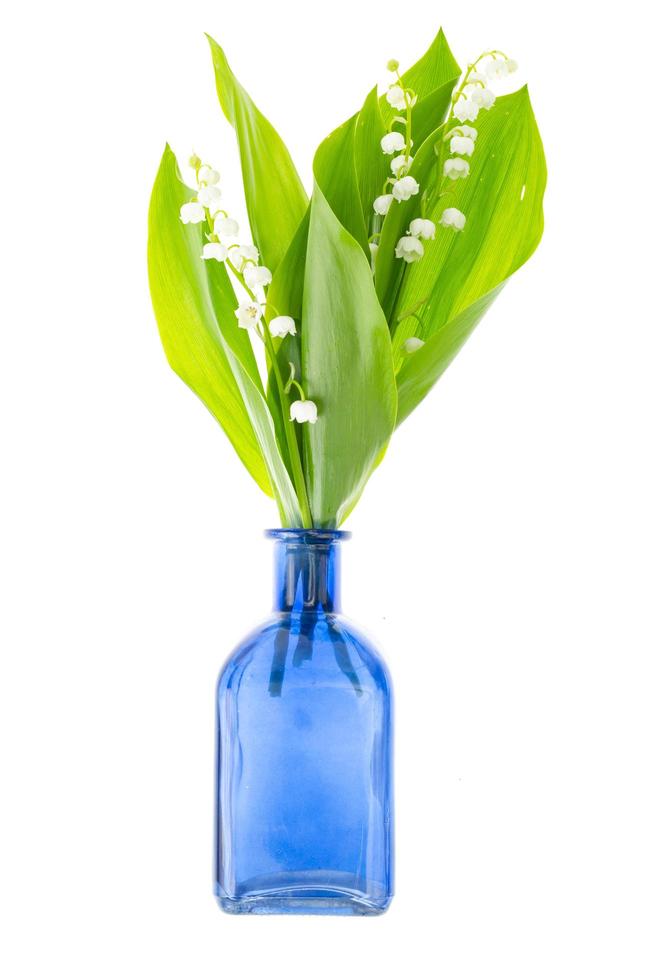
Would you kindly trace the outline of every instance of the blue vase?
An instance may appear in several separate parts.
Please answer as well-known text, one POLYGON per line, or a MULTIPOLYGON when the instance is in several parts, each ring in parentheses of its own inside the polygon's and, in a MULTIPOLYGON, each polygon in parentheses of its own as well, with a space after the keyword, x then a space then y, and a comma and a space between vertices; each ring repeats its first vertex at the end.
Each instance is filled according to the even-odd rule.
POLYGON ((230 913, 372 915, 386 911, 393 893, 392 697, 389 675, 380 655, 361 633, 339 613, 339 550, 345 531, 282 529, 268 532, 275 544, 275 610, 271 618, 243 641, 224 665, 217 688, 217 742, 215 892, 221 908, 230 913))

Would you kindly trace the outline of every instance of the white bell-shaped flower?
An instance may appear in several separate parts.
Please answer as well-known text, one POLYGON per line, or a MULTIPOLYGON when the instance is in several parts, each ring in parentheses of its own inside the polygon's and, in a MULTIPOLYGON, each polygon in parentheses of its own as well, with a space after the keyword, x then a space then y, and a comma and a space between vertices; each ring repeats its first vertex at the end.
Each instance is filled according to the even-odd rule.
POLYGON ((471 102, 478 106, 479 108, 490 109, 493 105, 495 101, 495 94, 490 89, 479 87, 472 91, 471 96, 471 102))
POLYGON ((201 257, 205 260, 214 259, 220 262, 224 262, 228 256, 228 250, 224 244, 213 242, 209 242, 204 245, 201 257))
POLYGON ((412 337, 405 340, 402 345, 402 349, 404 353, 409 354, 414 352, 420 349, 424 346, 424 341, 416 337, 412 337))
POLYGON ((289 415, 291 421, 295 421, 301 424, 306 423, 315 424, 318 417, 317 405, 312 400, 297 400, 291 403, 289 415))
POLYGON ((384 154, 391 154, 405 150, 406 144, 405 139, 402 133, 398 132, 389 132, 383 136, 380 142, 381 148, 384 154))
POLYGON ((408 235, 417 238, 425 240, 432 240, 435 236, 435 223, 429 219, 417 218, 410 223, 408 230, 408 235))
POLYGON ((242 245, 238 246, 240 254, 243 258, 251 261, 255 263, 259 262, 259 253, 257 248, 253 245, 242 245))
POLYGON ((270 271, 267 267, 253 265, 246 263, 243 269, 243 276, 248 288, 252 290, 264 287, 270 284, 272 279, 272 275, 270 271))
POLYGON ((263 314, 263 307, 257 302, 250 300, 237 308, 235 312, 238 322, 238 326, 243 329, 254 328, 259 322, 263 314))
POLYGON ((453 110, 453 116, 461 122, 470 121, 474 121, 477 117, 479 112, 480 106, 475 102, 463 96, 455 103, 453 110))
POLYGON ((180 219, 183 224, 199 224, 205 220, 205 210, 202 204, 197 201, 191 201, 182 205, 180 209, 180 219))
POLYGON ((396 175, 400 173, 407 173, 412 165, 413 159, 411 156, 406 157, 406 156, 402 154, 393 158, 390 164, 391 169, 393 174, 396 175))
POLYGON ((499 58, 493 58, 484 62, 484 72, 488 79, 493 80, 500 80, 506 77, 508 73, 507 61, 499 58))
POLYGON ((470 73, 467 79, 467 83, 472 84, 478 84, 485 85, 487 82, 487 77, 482 73, 474 69, 470 73))
POLYGON ((455 128, 455 132, 460 135, 464 137, 469 138, 475 142, 478 135, 478 131, 473 127, 466 125, 461 125, 455 128))
POLYGON ((457 135, 450 138, 450 149, 452 153, 469 156, 473 154, 475 146, 473 138, 457 135))
POLYGON ((396 258, 402 259, 409 264, 417 261, 423 257, 424 253, 424 247, 419 239, 410 235, 401 237, 396 245, 395 252, 396 258))
POLYGON ((517 62, 513 59, 506 59, 505 63, 506 65, 508 74, 514 73, 518 70, 518 66, 517 62))
POLYGON ((219 182, 220 178, 220 174, 207 165, 203 165, 198 169, 197 179, 200 184, 213 185, 219 182))
POLYGON ((406 98, 404 90, 400 86, 396 84, 389 87, 386 93, 386 99, 389 105, 393 108, 401 111, 406 109, 406 98))
POLYGON ((405 176, 395 181, 393 185, 392 192, 393 197, 399 202, 406 201, 419 192, 419 183, 411 176, 405 176))
POLYGON ((198 201, 209 210, 211 217, 218 210, 221 196, 221 192, 219 188, 213 184, 200 187, 197 193, 198 201))
POLYGON ((287 315, 279 315, 271 319, 268 323, 268 329, 272 336, 282 338, 288 335, 296 336, 296 327, 295 320, 291 317, 287 315))
POLYGON ((448 158, 444 164, 444 176, 445 176, 452 180, 456 180, 460 178, 466 178, 469 173, 469 165, 466 160, 459 158, 448 158))
POLYGON ((259 255, 258 251, 254 245, 234 245, 229 248, 228 255, 231 263, 236 270, 241 272, 245 263, 247 266, 250 262, 257 263, 259 259, 259 255))
POLYGON ((392 194, 384 194, 376 198, 373 203, 373 210, 378 215, 386 215, 393 199, 392 194))
POLYGON ((214 222, 214 231, 221 237, 233 237, 239 234, 239 226, 236 220, 223 216, 218 216, 214 222))
POLYGON ((462 231, 466 222, 466 217, 459 209, 452 207, 444 210, 440 218, 440 224, 445 227, 449 227, 456 231, 462 231))

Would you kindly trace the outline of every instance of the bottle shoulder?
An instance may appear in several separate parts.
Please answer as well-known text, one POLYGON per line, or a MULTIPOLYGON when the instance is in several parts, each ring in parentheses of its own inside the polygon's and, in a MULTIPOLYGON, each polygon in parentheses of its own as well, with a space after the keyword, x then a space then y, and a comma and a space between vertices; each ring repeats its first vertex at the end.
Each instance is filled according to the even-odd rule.
POLYGON ((296 671, 301 682, 345 680, 359 689, 364 684, 379 688, 389 695, 391 682, 387 666, 375 643, 349 618, 337 613, 276 613, 261 623, 238 644, 224 663, 219 678, 219 689, 266 677, 280 666, 284 675, 296 671))

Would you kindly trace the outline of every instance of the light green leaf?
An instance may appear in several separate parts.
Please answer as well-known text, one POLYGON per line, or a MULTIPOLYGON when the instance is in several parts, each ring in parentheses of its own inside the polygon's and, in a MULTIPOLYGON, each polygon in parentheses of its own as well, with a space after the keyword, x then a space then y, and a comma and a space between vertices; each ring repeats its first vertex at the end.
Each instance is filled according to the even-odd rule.
POLYGON ((396 407, 396 396, 388 327, 376 297, 369 265, 359 245, 338 220, 316 182, 313 193, 307 250, 302 328, 302 380, 308 397, 316 402, 319 415, 317 424, 303 426, 303 455, 312 514, 316 526, 336 527, 349 512, 370 475, 393 430, 396 407))
POLYGON ((389 158, 381 150, 380 141, 385 132, 385 129, 379 108, 377 89, 375 87, 368 95, 357 117, 354 141, 354 158, 358 191, 364 218, 364 226, 368 235, 374 221, 373 202, 382 192, 384 182, 389 175, 389 158))
MULTIPOLYGON (((410 68, 402 74, 403 83, 417 94, 418 102, 413 111, 413 127, 421 129, 429 107, 422 108, 422 103, 433 93, 450 83, 451 90, 460 73, 460 67, 453 56, 441 27, 433 42, 423 56, 410 68)), ((395 111, 388 104, 386 99, 383 95, 380 100, 380 107, 387 126, 395 111)), ((439 124, 433 121, 428 133, 439 124)))
POLYGON ((395 260, 395 249, 398 239, 405 235, 410 222, 423 214, 422 206, 426 193, 437 180, 438 170, 437 146, 442 132, 441 126, 430 134, 416 153, 409 174, 420 184, 420 192, 404 202, 393 201, 383 223, 378 251, 376 256, 375 275, 376 291, 389 323, 396 301, 399 288, 406 270, 405 262, 395 260))
POLYGON ((482 112, 477 123, 478 135, 468 178, 456 182, 452 197, 444 197, 427 215, 437 221, 444 207, 458 207, 466 216, 466 227, 460 234, 438 226, 436 241, 427 243, 424 258, 406 269, 393 320, 394 348, 397 356, 406 337, 416 336, 425 341, 424 347, 405 357, 398 371, 399 421, 403 420, 427 393, 466 340, 506 280, 530 257, 540 240, 543 228, 542 200, 546 181, 546 169, 543 149, 526 87, 510 95, 499 98, 490 112, 482 112), (419 319, 404 314, 415 310, 419 319))
POLYGON ((237 135, 248 215, 254 241, 259 249, 263 263, 275 271, 278 267, 306 211, 308 199, 286 146, 268 120, 261 114, 248 94, 233 75, 222 48, 208 35, 213 61, 218 97, 225 116, 233 126, 237 135))
POLYGON ((368 233, 360 197, 354 155, 356 122, 358 118, 356 114, 331 133, 320 145, 316 152, 313 165, 314 177, 331 208, 340 222, 356 240, 369 258, 368 233))
POLYGON ((152 193, 149 215, 148 265, 151 295, 162 342, 172 368, 198 396, 219 422, 244 464, 264 492, 274 494, 284 523, 299 527, 300 513, 293 486, 276 444, 273 420, 264 398, 260 379, 247 333, 239 329, 233 312, 238 303, 222 263, 201 260, 203 231, 200 225, 182 225, 179 216, 180 206, 193 197, 194 192, 182 183, 173 152, 166 147, 152 193))

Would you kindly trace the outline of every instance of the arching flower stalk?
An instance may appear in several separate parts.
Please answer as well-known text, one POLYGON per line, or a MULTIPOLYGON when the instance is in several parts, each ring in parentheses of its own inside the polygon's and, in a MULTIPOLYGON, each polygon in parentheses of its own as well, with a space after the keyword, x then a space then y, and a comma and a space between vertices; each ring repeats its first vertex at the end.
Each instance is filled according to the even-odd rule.
POLYGON ((317 422, 317 408, 313 402, 307 399, 303 389, 294 376, 294 367, 288 384, 284 383, 272 338, 297 334, 296 324, 292 317, 279 314, 267 321, 264 289, 272 282, 272 273, 267 267, 259 265, 259 251, 254 245, 243 245, 235 240, 239 234, 239 224, 219 205, 221 193, 216 186, 220 179, 218 172, 202 162, 196 154, 191 155, 189 163, 195 173, 198 187, 195 198, 181 206, 180 219, 183 223, 201 224, 205 221, 207 228, 201 256, 203 260, 222 262, 237 285, 245 292, 246 296, 234 311, 239 327, 254 332, 264 344, 277 386, 281 407, 282 417, 301 516, 305 527, 312 526, 305 478, 293 423, 317 422), (292 384, 297 386, 301 396, 299 401, 289 404, 287 396, 292 384))
MULTIPOLYGON (((487 87, 489 78, 495 80, 505 77, 518 68, 515 62, 496 49, 484 53, 467 67, 464 75, 452 97, 450 109, 441 134, 438 153, 438 174, 435 189, 429 200, 425 194, 421 207, 432 214, 441 198, 451 190, 441 191, 445 180, 453 182, 467 178, 470 172, 469 159, 473 154, 478 133, 476 129, 466 124, 466 120, 475 121, 481 109, 489 110, 495 102, 494 93, 487 87)), ((435 226, 432 221, 422 218, 412 222, 407 232, 396 244, 395 257, 409 263, 420 260, 424 254, 424 247, 414 248, 411 244, 414 238, 433 239, 435 226), (432 225, 432 234, 423 234, 422 229, 428 225, 432 225)), ((467 218, 458 208, 447 208, 437 220, 442 227, 450 228, 455 232, 463 231, 467 218)))
POLYGON ((418 99, 416 93, 406 86, 400 74, 398 61, 390 59, 387 64, 387 69, 396 76, 386 93, 386 101, 396 112, 391 121, 390 130, 379 140, 382 152, 392 157, 390 163, 391 177, 386 177, 381 194, 375 199, 373 206, 375 217, 372 230, 370 249, 373 258, 376 254, 382 221, 394 201, 399 202, 406 201, 419 192, 419 183, 408 174, 413 162, 412 109, 418 99), (398 126, 403 127, 403 132, 394 128, 398 126))

